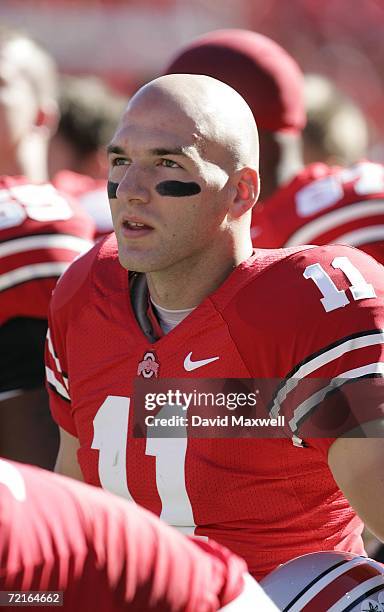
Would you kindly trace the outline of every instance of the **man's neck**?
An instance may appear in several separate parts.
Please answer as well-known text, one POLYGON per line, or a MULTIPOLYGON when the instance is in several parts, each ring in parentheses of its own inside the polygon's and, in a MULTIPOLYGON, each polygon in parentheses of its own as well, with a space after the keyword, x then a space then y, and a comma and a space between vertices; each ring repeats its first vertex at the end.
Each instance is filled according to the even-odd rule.
POLYGON ((234 252, 226 256, 222 253, 211 254, 207 257, 198 255, 194 258, 189 258, 178 263, 170 269, 146 274, 149 292, 153 301, 164 308, 175 310, 193 308, 200 304, 206 297, 218 288, 238 265, 250 257, 252 250, 251 240, 246 239, 234 252))
POLYGON ((1 160, 0 174, 6 176, 23 176, 33 182, 44 182, 48 180, 46 143, 38 141, 36 137, 19 144, 18 149, 13 151, 6 159, 1 160))
POLYGON ((20 162, 23 168, 23 174, 32 181, 37 182, 44 182, 48 180, 47 148, 47 143, 36 135, 33 139, 32 137, 27 141, 26 141, 20 151, 19 156, 20 162))

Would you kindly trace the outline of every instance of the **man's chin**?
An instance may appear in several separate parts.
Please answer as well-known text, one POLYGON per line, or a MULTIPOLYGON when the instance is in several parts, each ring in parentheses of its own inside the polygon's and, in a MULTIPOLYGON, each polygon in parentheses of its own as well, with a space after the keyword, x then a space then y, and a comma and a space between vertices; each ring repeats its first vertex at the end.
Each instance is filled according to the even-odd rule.
POLYGON ((135 272, 146 273, 157 271, 159 268, 154 262, 149 255, 147 256, 139 255, 141 256, 134 256, 119 252, 119 260, 122 267, 131 272, 135 272))
POLYGON ((150 254, 143 249, 133 249, 128 247, 124 240, 118 240, 118 254, 120 263, 123 268, 130 271, 145 272, 146 264, 150 259, 150 254))

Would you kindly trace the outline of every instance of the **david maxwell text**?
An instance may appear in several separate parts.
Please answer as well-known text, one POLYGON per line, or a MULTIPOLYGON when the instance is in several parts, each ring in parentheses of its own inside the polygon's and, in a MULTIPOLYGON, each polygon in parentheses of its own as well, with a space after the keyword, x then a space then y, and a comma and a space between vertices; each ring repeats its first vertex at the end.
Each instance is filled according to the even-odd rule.
POLYGON ((173 415, 167 418, 163 417, 156 417, 152 415, 146 416, 145 423, 147 427, 224 427, 232 426, 247 427, 284 427, 285 423, 285 415, 280 415, 275 418, 247 418, 241 415, 237 416, 233 415, 217 416, 218 417, 205 418, 198 415, 193 415, 190 417, 173 415))

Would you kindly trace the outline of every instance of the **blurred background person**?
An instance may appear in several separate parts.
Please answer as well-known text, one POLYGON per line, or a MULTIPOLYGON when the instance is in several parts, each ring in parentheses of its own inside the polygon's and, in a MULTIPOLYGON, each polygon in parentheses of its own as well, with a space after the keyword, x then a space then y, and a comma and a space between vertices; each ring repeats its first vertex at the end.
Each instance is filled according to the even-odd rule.
POLYGON ((369 144, 369 127, 367 121, 358 105, 338 88, 331 80, 320 74, 304 74, 304 96, 307 121, 303 131, 303 157, 305 165, 316 162, 322 162, 329 165, 350 165, 366 158, 369 144))
POLYGON ((72 202, 48 183, 34 184, 21 177, 0 177, 0 455, 53 469, 58 449, 58 431, 50 415, 46 390, 43 360, 49 301, 57 280, 73 259, 93 245, 94 225, 91 219, 76 202, 72 202))
POLYGON ((94 76, 71 76, 65 75, 60 78, 59 93, 59 105, 60 117, 57 129, 50 142, 49 153, 49 165, 50 175, 52 179, 62 170, 67 170, 85 175, 96 180, 106 180, 108 172, 108 166, 104 149, 111 139, 120 116, 129 99, 117 94, 100 79, 94 76))
POLYGON ((22 175, 33 181, 46 181, 48 177, 47 161, 49 140, 57 125, 58 117, 58 108, 56 99, 57 89, 57 76, 54 62, 48 53, 25 33, 0 24, 0 175, 22 175))
POLYGON ((53 58, 25 33, 1 26, 0 31, 0 310, 0 455, 32 463, 48 468, 53 468, 58 448, 58 429, 51 419, 45 387, 43 354, 47 323, 48 306, 52 291, 59 277, 73 259, 93 245, 94 223, 78 204, 57 191, 47 180, 47 159, 49 139, 56 127, 58 114, 55 96, 57 77, 53 58))
POLYGON ((118 119, 127 103, 127 98, 119 95, 106 85, 101 79, 91 76, 64 76, 60 81, 60 93, 59 98, 60 118, 57 130, 50 143, 49 156, 49 168, 52 181, 56 187, 76 197, 85 210, 92 216, 96 224, 97 238, 114 230, 113 229, 106 189, 106 179, 108 174, 106 148, 114 132, 118 119))
POLYGON ((185 537, 139 506, 97 488, 29 466, 0 459, 0 586, 3 604, 6 591, 43 591, 47 602, 47 591, 63 591, 62 610, 69 612, 88 610, 95 612, 119 612, 125 610, 133 612, 214 612, 219 609, 236 612, 254 611, 277 612, 277 608, 248 573, 245 562, 227 549, 215 543, 185 537))

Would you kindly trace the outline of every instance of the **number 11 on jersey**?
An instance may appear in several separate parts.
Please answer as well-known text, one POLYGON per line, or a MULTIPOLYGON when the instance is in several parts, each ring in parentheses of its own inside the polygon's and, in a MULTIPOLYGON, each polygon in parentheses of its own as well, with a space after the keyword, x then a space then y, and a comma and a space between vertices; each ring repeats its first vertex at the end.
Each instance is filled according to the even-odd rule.
MULTIPOLYGON (((344 290, 339 290, 336 286, 331 278, 319 263, 315 263, 306 267, 303 274, 304 278, 313 280, 323 296, 320 300, 326 312, 330 312, 341 307, 347 306, 350 302, 344 290)), ((376 297, 374 287, 366 281, 361 273, 352 263, 347 257, 341 256, 333 259, 331 266, 335 269, 340 269, 344 274, 350 283, 350 291, 354 300, 358 300, 376 297)))
MULTIPOLYGON (((188 440, 186 428, 178 428, 178 438, 171 438, 147 437, 145 455, 155 456, 157 490, 162 504, 161 519, 174 526, 184 533, 193 534, 195 526, 192 509, 186 488, 185 477, 185 460, 188 440)), ((100 481, 103 487, 133 502, 134 500, 129 490, 127 479, 127 451, 128 427, 130 408, 130 398, 118 396, 108 396, 99 409, 93 421, 94 431, 94 436, 91 448, 99 449, 99 459, 98 468, 100 481)), ((156 417, 162 418, 164 412, 168 407, 164 406, 156 417)))

